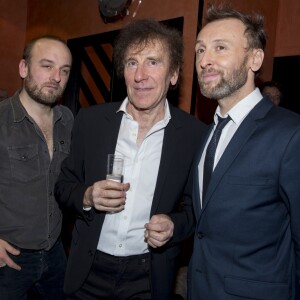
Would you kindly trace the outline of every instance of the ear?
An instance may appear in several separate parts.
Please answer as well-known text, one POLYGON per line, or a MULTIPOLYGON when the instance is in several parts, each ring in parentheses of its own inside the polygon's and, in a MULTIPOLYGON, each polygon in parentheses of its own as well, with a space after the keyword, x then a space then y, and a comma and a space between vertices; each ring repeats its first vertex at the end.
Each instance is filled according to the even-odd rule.
POLYGON ((179 74, 179 69, 175 71, 174 70, 173 74, 170 79, 170 82, 172 86, 175 86, 177 82, 179 74))
POLYGON ((264 51, 261 49, 253 49, 252 52, 252 59, 250 61, 250 67, 251 69, 254 73, 258 71, 261 67, 263 62, 264 56, 264 51))
POLYGON ((19 74, 22 79, 25 79, 23 78, 27 77, 28 71, 28 65, 24 59, 22 59, 19 64, 19 74))

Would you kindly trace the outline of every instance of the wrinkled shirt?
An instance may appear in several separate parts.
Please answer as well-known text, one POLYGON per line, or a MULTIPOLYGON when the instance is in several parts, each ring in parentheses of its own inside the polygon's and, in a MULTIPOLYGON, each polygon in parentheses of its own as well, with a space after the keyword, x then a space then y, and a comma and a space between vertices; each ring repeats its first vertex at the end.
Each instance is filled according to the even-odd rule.
POLYGON ((119 111, 124 113, 120 127, 116 148, 116 154, 123 156, 125 160, 124 175, 124 183, 130 182, 130 188, 126 193, 126 204, 124 210, 113 214, 106 214, 97 248, 99 250, 106 253, 117 256, 127 256, 136 255, 149 252, 148 245, 144 240, 144 225, 149 221, 151 208, 156 185, 162 150, 165 129, 171 118, 168 102, 165 99, 165 113, 164 118, 153 125, 153 126, 145 136, 141 144, 137 146, 137 141, 139 125, 126 110, 128 99, 127 97, 123 102, 119 111))
POLYGON ((50 159, 47 143, 41 130, 25 110, 20 101, 18 93, 0 103, 0 238, 18 247, 28 249, 42 249, 49 250, 54 244, 60 235, 62 222, 62 213, 54 197, 54 186, 60 171, 61 162, 66 158, 69 152, 71 132, 73 121, 73 115, 69 109, 61 105, 57 105, 53 108, 54 112, 53 143, 53 157, 50 159))

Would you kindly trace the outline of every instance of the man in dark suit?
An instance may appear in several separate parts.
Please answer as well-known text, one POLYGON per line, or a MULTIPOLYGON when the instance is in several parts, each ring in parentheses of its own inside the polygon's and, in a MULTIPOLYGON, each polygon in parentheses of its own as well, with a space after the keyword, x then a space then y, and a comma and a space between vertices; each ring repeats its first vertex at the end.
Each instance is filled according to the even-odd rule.
POLYGON ((220 300, 255 299, 284 300, 299 299, 300 257, 300 174, 299 152, 300 146, 300 119, 299 115, 273 105, 268 99, 263 97, 254 84, 256 72, 260 69, 264 58, 265 34, 263 27, 263 17, 258 15, 252 16, 243 14, 228 7, 209 7, 207 22, 198 35, 196 45, 196 68, 201 91, 204 96, 218 101, 214 122, 203 145, 196 158, 193 173, 193 201, 196 218, 196 227, 193 254, 190 262, 188 278, 189 282, 189 300, 220 300), (226 121, 219 118, 229 117, 229 121, 221 130, 219 125, 226 121), (210 166, 214 170, 209 180, 210 166), (217 132, 221 134, 218 144, 217 132))
POLYGON ((176 258, 179 253, 179 243, 193 232, 194 221, 192 212, 190 191, 187 187, 187 181, 196 147, 202 135, 205 126, 193 117, 169 104, 166 95, 170 84, 176 86, 182 59, 183 42, 178 31, 151 20, 139 20, 123 28, 114 46, 114 61, 117 73, 125 78, 128 97, 121 103, 113 103, 91 107, 80 111, 74 125, 70 155, 63 165, 56 192, 58 199, 63 206, 72 208, 77 213, 65 282, 65 291, 69 299, 171 299, 176 271, 176 258), (109 153, 121 154, 125 159, 124 183, 105 180, 107 159, 109 153))

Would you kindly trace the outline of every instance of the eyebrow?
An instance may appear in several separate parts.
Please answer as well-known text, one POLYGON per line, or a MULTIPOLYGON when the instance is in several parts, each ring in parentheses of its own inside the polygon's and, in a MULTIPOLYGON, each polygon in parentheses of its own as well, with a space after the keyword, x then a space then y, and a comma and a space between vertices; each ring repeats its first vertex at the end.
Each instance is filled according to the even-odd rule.
MULTIPOLYGON (((218 42, 227 43, 231 43, 229 40, 225 39, 216 39, 211 42, 216 43, 220 43, 218 42)), ((204 41, 200 39, 196 41, 196 44, 206 44, 203 42, 204 41)))
MULTIPOLYGON (((55 64, 55 62, 49 59, 46 59, 44 58, 40 60, 39 63, 46 63, 55 64)), ((71 65, 67 64, 63 65, 59 68, 65 68, 66 67, 71 68, 71 65)))

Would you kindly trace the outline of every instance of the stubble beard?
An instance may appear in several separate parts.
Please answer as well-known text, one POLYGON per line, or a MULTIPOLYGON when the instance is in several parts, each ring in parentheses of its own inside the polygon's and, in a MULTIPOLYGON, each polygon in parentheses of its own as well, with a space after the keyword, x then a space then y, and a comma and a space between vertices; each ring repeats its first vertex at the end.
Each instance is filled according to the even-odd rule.
POLYGON ((206 71, 209 72, 218 72, 221 76, 221 80, 214 86, 210 88, 210 83, 208 83, 201 81, 201 76, 198 76, 198 81, 202 95, 210 99, 219 100, 227 97, 231 95, 245 85, 248 79, 248 74, 246 66, 247 56, 241 65, 238 69, 234 69, 230 75, 226 77, 223 71, 217 71, 211 68, 206 71))
POLYGON ((52 107, 61 97, 64 91, 64 88, 62 88, 55 82, 51 82, 45 83, 40 86, 36 83, 32 77, 30 71, 28 75, 29 76, 24 79, 24 88, 31 99, 40 104, 52 107), (51 90, 47 93, 42 92, 44 86, 45 87, 51 85, 55 86, 58 90, 51 90))

